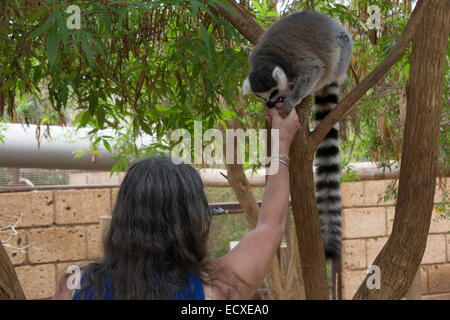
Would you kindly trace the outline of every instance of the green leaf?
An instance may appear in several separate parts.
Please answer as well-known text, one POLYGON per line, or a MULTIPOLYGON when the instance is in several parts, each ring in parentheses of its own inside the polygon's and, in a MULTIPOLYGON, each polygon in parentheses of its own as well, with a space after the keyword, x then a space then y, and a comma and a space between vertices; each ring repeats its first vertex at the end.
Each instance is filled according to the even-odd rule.
POLYGON ((89 40, 93 45, 95 50, 96 50, 101 53, 103 57, 105 57, 105 53, 104 48, 107 48, 102 44, 104 43, 100 42, 93 37, 92 34, 88 33, 86 33, 86 35, 89 40))
POLYGON ((105 120, 105 110, 101 107, 96 110, 96 114, 98 125, 101 128, 103 128, 105 120))
POLYGON ((64 45, 66 45, 69 38, 70 32, 68 28, 67 27, 66 20, 62 17, 58 19, 58 26, 59 32, 61 36, 61 39, 64 45))
POLYGON ((105 26, 105 30, 110 33, 111 33, 111 17, 109 13, 106 10, 102 9, 101 10, 101 11, 103 18, 105 26))
POLYGON ((64 85, 61 89, 60 93, 61 97, 61 100, 63 104, 63 108, 64 107, 67 105, 68 97, 68 92, 69 90, 68 86, 64 85))
POLYGON ((113 176, 111 175, 116 172, 118 173, 122 170, 123 166, 122 162, 118 161, 113 165, 113 167, 111 169, 111 174, 109 175, 113 176))
POLYGON ((96 93, 94 92, 93 92, 88 96, 89 110, 90 114, 94 114, 97 108, 98 104, 98 97, 96 93))
POLYGON ((260 3, 259 2, 254 0, 253 2, 252 0, 252 4, 257 11, 261 14, 263 13, 263 10, 260 3))
POLYGON ((119 10, 118 25, 118 29, 121 30, 123 21, 125 17, 125 16, 128 12, 128 7, 123 7, 123 8, 119 10))
POLYGON ((132 4, 133 5, 140 9, 141 10, 146 10, 147 8, 146 9, 147 4, 145 2, 139 1, 136 1, 132 2, 132 4))
POLYGON ((80 120, 79 127, 85 127, 87 123, 88 123, 91 118, 91 116, 89 112, 84 112, 82 115, 81 119, 80 120))
POLYGON ((33 76, 32 80, 34 81, 32 82, 36 84, 41 80, 42 76, 42 70, 40 66, 37 66, 32 69, 34 69, 33 76))
POLYGON ((195 0, 191 0, 190 3, 191 8, 191 12, 192 16, 196 16, 199 8, 200 6, 200 5, 199 1, 195 0))
POLYGON ((407 78, 409 78, 410 64, 408 63, 406 63, 404 67, 404 71, 406 79, 407 78))
POLYGON ((37 28, 32 32, 30 34, 27 39, 28 40, 32 39, 45 33, 49 28, 50 27, 53 20, 57 19, 59 12, 54 12, 42 25, 37 28))
POLYGON ((46 44, 46 46, 48 59, 50 66, 54 65, 56 60, 58 51, 59 43, 57 31, 55 27, 53 27, 53 29, 52 27, 47 35, 46 44))
POLYGON ((112 153, 112 149, 108 141, 104 139, 103 140, 103 144, 106 149, 109 153, 112 153))
POLYGON ((83 50, 86 56, 87 61, 90 67, 93 68, 92 50, 90 46, 88 41, 84 38, 82 38, 81 41, 82 50, 83 50))
POLYGON ((78 159, 82 158, 85 154, 85 152, 83 150, 79 149, 74 151, 73 150, 72 154, 74 157, 74 159, 78 159))
POLYGON ((98 137, 93 143, 92 145, 95 146, 100 142, 101 139, 102 141, 102 137, 98 137))

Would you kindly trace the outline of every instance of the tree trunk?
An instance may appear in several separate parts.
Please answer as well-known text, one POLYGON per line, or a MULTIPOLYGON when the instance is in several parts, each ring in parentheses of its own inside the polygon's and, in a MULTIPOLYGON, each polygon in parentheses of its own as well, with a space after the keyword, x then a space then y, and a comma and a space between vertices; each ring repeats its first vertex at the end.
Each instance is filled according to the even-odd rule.
POLYGON ((447 43, 450 24, 450 0, 440 0, 427 7, 423 20, 413 39, 412 55, 409 84, 407 90, 408 103, 403 143, 403 153, 401 164, 398 197, 392 233, 388 241, 374 261, 374 265, 379 266, 381 285, 380 289, 369 289, 366 283, 368 276, 355 294, 354 299, 399 299, 405 296, 417 272, 425 250, 433 206, 436 178, 439 133, 443 91, 443 85, 447 43))
POLYGON ((0 241, 0 300, 24 300, 25 296, 16 274, 13 266, 3 246, 0 241))
POLYGON ((305 289, 305 296, 307 300, 328 299, 328 285, 322 236, 320 228, 320 223, 316 205, 314 183, 313 165, 314 149, 312 149, 309 139, 308 111, 311 99, 307 98, 296 108, 301 126, 292 143, 289 154, 290 160, 290 183, 291 197, 299 250, 305 289))
POLYGON ((406 299, 409 300, 421 300, 421 274, 420 267, 417 271, 412 284, 411 285, 406 295, 406 299))
POLYGON ((250 185, 245 175, 243 165, 239 164, 226 164, 227 176, 229 183, 233 190, 240 205, 246 216, 251 228, 255 228, 257 221, 260 209, 252 193, 251 192, 250 185))

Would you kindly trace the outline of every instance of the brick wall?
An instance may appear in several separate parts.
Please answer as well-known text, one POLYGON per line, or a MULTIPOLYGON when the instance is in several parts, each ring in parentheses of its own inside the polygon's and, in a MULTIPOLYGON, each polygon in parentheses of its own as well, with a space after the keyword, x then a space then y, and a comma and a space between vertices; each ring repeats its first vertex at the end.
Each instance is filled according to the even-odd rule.
MULTIPOLYGON (((351 299, 366 276, 366 272, 386 242, 391 232, 392 228, 395 209, 392 201, 377 203, 379 197, 383 194, 391 180, 370 181, 345 183, 342 186, 343 207, 342 244, 342 291, 344 299, 351 299)), ((421 289, 423 295, 444 294, 450 294, 450 219, 442 219, 437 212, 433 212, 429 235, 421 266, 421 289)), ((435 197, 435 203, 442 201, 442 190, 437 187, 435 197)), ((450 181, 447 177, 447 186, 450 181)))
MULTIPOLYGON (((53 191, 35 191, 19 193, 0 194, 0 227, 4 228, 9 225, 14 225, 19 217, 23 214, 23 217, 16 227, 17 236, 13 237, 9 243, 16 247, 21 248, 31 245, 22 252, 13 253, 10 248, 6 248, 28 299, 48 299, 55 293, 56 284, 71 264, 81 266, 96 259, 100 254, 100 244, 101 240, 99 224, 100 216, 110 215, 112 204, 112 198, 116 196, 117 189, 104 189, 67 190, 53 191)), ((12 231, 0 232, 1 240, 5 240, 12 231)))
POLYGON ((71 185, 116 185, 120 184, 123 179, 125 175, 125 172, 116 173, 111 176, 109 172, 80 172, 78 173, 72 173, 68 174, 68 184, 71 185))
MULTIPOLYGON (((19 248, 31 245, 23 252, 12 253, 10 249, 6 248, 28 299, 49 299, 54 293, 57 282, 70 265, 83 265, 99 256, 101 239, 99 222, 101 216, 109 215, 117 194, 117 188, 101 188, 97 189, 40 191, 18 193, 0 194, 0 229, 17 222, 17 217, 23 216, 16 229, 18 234, 8 243, 19 248)), ((388 180, 345 183, 342 185, 343 203, 343 297, 350 299, 364 278, 367 269, 386 241, 392 227, 394 208, 390 202, 377 205, 378 197, 384 194, 388 180)), ((437 220, 434 213, 421 271, 422 288, 423 294, 450 293, 450 220, 437 220)), ((8 232, 0 232, 1 241, 8 237, 8 232)), ((436 202, 442 195, 440 189, 436 194, 436 202)))

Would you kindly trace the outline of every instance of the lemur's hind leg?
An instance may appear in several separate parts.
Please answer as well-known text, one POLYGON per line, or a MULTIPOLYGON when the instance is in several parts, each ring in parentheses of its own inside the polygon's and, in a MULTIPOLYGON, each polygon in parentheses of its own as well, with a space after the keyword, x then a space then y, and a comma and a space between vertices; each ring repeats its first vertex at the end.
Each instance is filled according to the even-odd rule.
POLYGON ((346 81, 348 73, 348 69, 350 64, 352 55, 353 43, 350 35, 346 32, 340 32, 337 38, 337 42, 340 48, 340 56, 335 73, 335 77, 338 83, 342 84, 346 81))
POLYGON ((323 68, 318 66, 309 66, 305 67, 300 67, 300 73, 295 83, 291 93, 283 102, 283 109, 288 115, 292 109, 296 106, 307 96, 311 94, 311 92, 315 87, 321 78, 324 72, 323 68))

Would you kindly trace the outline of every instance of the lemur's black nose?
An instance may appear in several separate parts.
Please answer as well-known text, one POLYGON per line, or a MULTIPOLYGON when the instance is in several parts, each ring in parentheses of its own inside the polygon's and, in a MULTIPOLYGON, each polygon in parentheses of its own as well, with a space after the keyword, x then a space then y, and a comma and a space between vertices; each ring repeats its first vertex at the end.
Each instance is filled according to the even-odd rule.
POLYGON ((266 102, 266 106, 269 108, 273 108, 275 105, 276 101, 272 101, 270 100, 266 102))

